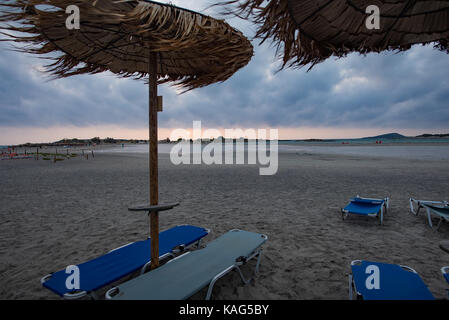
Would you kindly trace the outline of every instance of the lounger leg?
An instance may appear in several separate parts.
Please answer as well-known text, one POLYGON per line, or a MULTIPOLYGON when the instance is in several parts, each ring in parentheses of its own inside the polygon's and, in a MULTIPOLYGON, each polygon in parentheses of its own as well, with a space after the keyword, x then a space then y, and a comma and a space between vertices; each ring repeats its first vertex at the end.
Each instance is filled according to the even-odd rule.
POLYGON ((94 292, 92 292, 89 294, 93 301, 94 300, 98 300, 99 299, 97 294, 94 292))
POLYGON ((432 222, 431 220, 431 216, 430 209, 428 208, 426 208, 427 213, 428 221, 430 227, 433 228, 432 222))
POLYGON ((441 216, 436 229, 438 231, 442 223, 443 219, 441 216))
POLYGON ((214 285, 218 279, 219 279, 228 273, 235 268, 235 265, 232 265, 220 273, 215 276, 210 283, 208 289, 207 294, 205 299, 209 301, 213 290, 214 285))
POLYGON ((415 214, 415 215, 419 215, 418 214, 421 208, 421 206, 418 206, 418 208, 415 214))
POLYGON ((257 274, 259 272, 259 268, 262 255, 262 250, 259 250, 257 253, 258 258, 257 261, 254 273, 254 277, 247 279, 244 277, 242 272, 239 266, 237 264, 235 268, 239 273, 241 278, 244 284, 249 284, 254 278, 257 274))
MULTIPOLYGON (((234 269, 236 269, 240 276, 244 284, 249 284, 253 278, 253 277, 246 279, 243 274, 238 264, 229 267, 215 276, 212 280, 209 285, 207 294, 206 295, 206 300, 210 300, 214 285, 215 285, 216 281, 234 269)), ((255 254, 251 255, 248 259, 249 260, 256 256, 258 256, 254 274, 256 276, 259 271, 259 270, 262 254, 262 249, 259 249, 255 254)), ((242 264, 244 263, 239 263, 242 264)))
POLYGON ((250 283, 253 278, 252 277, 248 279, 246 279, 243 275, 242 271, 241 270, 238 266, 235 266, 235 268, 238 272, 242 280, 245 285, 250 283))
POLYGON ((236 269, 238 272, 244 284, 249 284, 250 282, 253 278, 247 279, 243 276, 243 274, 241 270, 238 265, 233 265, 225 270, 214 277, 209 286, 208 291, 206 296, 206 300, 210 300, 211 295, 213 290, 213 288, 217 280, 218 280, 225 275, 234 269, 236 269))
POLYGON ((352 274, 349 274, 348 276, 349 284, 348 289, 349 287, 349 300, 353 300, 353 281, 352 274))
POLYGON ((422 207, 420 202, 415 200, 411 198, 410 201, 410 209, 413 214, 417 216, 418 215, 421 208, 422 207), (418 204, 417 205, 417 210, 415 211, 413 204, 414 203, 418 204))
POLYGON ((411 197, 409 200, 410 209, 411 213, 413 213, 415 215, 418 213, 414 211, 413 202, 414 201, 411 197))
POLYGON ((342 220, 345 220, 348 216, 350 214, 346 211, 342 209, 341 208, 342 220))
POLYGON ((259 271, 260 264, 262 255, 262 250, 260 250, 259 253, 256 266, 255 270, 255 274, 257 274, 259 271))
MULTIPOLYGON (((253 277, 246 279, 243 274, 239 266, 238 265, 234 265, 229 267, 214 277, 209 285, 207 294, 205 299, 209 301, 213 290, 213 288, 217 280, 218 280, 225 275, 234 269, 236 269, 238 272, 244 284, 249 284, 253 278, 253 277)), ((261 250, 257 253, 258 257, 255 269, 255 275, 259 272, 259 268, 262 254, 262 250, 261 250)))

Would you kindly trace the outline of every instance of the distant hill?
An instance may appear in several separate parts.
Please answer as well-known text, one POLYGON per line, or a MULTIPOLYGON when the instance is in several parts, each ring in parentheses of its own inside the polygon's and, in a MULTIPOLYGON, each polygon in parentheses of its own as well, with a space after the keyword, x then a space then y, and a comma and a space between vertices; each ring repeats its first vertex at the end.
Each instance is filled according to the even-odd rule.
POLYGON ((424 134, 417 136, 416 137, 416 138, 420 138, 435 137, 449 137, 449 133, 447 134, 424 134))
POLYGON ((378 135, 378 136, 362 138, 365 139, 397 139, 406 138, 406 137, 398 133, 387 133, 389 134, 378 135))

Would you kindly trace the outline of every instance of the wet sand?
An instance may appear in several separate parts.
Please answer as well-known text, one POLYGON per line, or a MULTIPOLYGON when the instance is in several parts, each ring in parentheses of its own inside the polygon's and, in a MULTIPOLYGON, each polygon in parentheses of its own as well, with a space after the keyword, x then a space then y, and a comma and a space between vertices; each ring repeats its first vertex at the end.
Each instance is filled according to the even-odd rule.
MULTIPOLYGON (((244 286, 235 272, 216 283, 212 299, 347 299, 349 264, 355 258, 408 265, 417 270, 436 298, 445 298, 447 286, 439 270, 449 263, 449 255, 439 248, 439 241, 449 238, 449 224, 443 224, 438 233, 430 229, 423 213, 416 217, 409 212, 408 197, 437 200, 449 199, 449 173, 447 160, 432 161, 318 154, 292 152, 279 154, 279 170, 275 176, 260 176, 258 165, 172 165, 167 154, 159 155, 160 202, 180 202, 181 206, 160 214, 161 230, 180 224, 192 224, 212 229, 205 243, 234 228, 263 233, 270 237, 265 247, 259 274, 254 283, 244 286), (381 227, 374 218, 352 217, 343 222, 339 210, 356 194, 368 197, 391 197, 391 207, 381 227)), ((55 163, 51 161, 19 160, 0 161, 0 299, 60 299, 57 295, 42 287, 39 280, 46 274, 96 257, 116 247, 145 238, 149 233, 147 214, 126 211, 128 206, 145 203, 148 196, 148 160, 146 154, 100 152, 92 159, 75 158, 55 163)), ((252 262, 242 270, 248 275, 254 266, 252 262)), ((205 298, 203 291, 195 295, 193 299, 205 298)))

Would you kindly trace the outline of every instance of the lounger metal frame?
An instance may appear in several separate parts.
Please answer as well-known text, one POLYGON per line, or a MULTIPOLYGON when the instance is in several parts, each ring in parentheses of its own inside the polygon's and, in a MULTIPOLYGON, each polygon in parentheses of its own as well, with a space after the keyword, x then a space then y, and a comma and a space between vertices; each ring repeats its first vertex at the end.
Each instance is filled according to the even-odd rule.
MULTIPOLYGON (((210 300, 215 283, 221 278, 230 272, 236 270, 239 274, 242 280, 245 285, 250 283, 258 273, 262 255, 262 244, 252 252, 248 257, 244 257, 241 261, 237 261, 232 265, 217 273, 212 279, 209 284, 208 289, 205 300, 210 300), (240 267, 245 264, 249 261, 255 257, 257 257, 257 262, 255 267, 254 276, 248 279, 245 278, 242 272, 240 267)), ((114 295, 118 293, 118 287, 113 287, 107 291, 105 295, 106 299, 112 299, 114 295)), ((181 259, 191 252, 187 252, 167 262, 167 264, 175 261, 176 260, 181 259)), ((266 240, 268 240, 268 238, 265 234, 260 235, 266 240)), ((231 232, 239 229, 234 229, 229 231, 231 232)))
MULTIPOLYGON (((162 262, 167 259, 171 258, 176 260, 175 256, 181 252, 188 250, 195 246, 198 249, 201 245, 203 237, 195 242, 187 246, 183 244, 172 250, 172 252, 169 252, 159 257, 160 261, 162 262)), ((79 299, 87 295, 89 295, 93 300, 97 300, 98 298, 97 294, 93 291, 89 292, 85 291, 79 291, 81 292, 69 293, 65 293, 63 296, 64 299, 70 300, 74 300, 79 299)), ((139 276, 146 272, 147 268, 151 265, 151 259, 145 265, 141 267, 139 276)), ((53 273, 49 273, 40 279, 41 284, 45 283, 49 279, 50 279, 53 273)), ((111 250, 108 253, 112 252, 133 244, 134 242, 129 243, 121 246, 111 250)), ((188 224, 182 224, 174 227, 184 226, 188 226, 188 224)), ((210 229, 204 228, 209 235, 210 233, 210 229)), ((150 237, 146 238, 150 240, 150 237)), ((171 260, 167 261, 170 262, 171 260)))
MULTIPOLYGON (((441 271, 444 277, 445 274, 449 274, 449 266, 446 266, 441 268, 441 271)), ((449 289, 447 289, 448 297, 449 299, 449 289)))
POLYGON ((417 216, 421 208, 425 208, 426 210, 427 218, 430 228, 433 228, 432 219, 431 213, 432 215, 432 213, 439 217, 439 221, 436 230, 438 231, 441 225, 444 220, 449 222, 448 218, 443 216, 437 212, 427 206, 426 205, 426 204, 435 205, 440 205, 444 207, 449 207, 449 202, 447 201, 437 201, 419 200, 412 198, 409 199, 411 213, 412 213, 417 216), (417 206, 417 208, 415 212, 414 205, 415 203, 417 206))
MULTIPOLYGON (((391 198, 387 197, 383 199, 369 198, 363 198, 358 195, 354 198, 365 200, 380 201, 384 201, 379 212, 372 214, 367 214, 366 216, 379 218, 379 224, 382 225, 384 216, 386 214, 390 207, 390 199, 391 198)), ((348 217, 350 213, 349 211, 342 208, 341 211, 343 221, 344 220, 348 217)))
MULTIPOLYGON (((353 295, 355 292, 356 296, 356 299, 363 299, 363 295, 359 292, 358 292, 351 272, 348 276, 349 284, 349 300, 353 300, 353 295)), ((414 269, 408 266, 402 265, 398 265, 401 267, 405 270, 413 273, 418 274, 414 269)), ((362 262, 362 260, 354 260, 351 262, 351 266, 356 265, 362 262)))

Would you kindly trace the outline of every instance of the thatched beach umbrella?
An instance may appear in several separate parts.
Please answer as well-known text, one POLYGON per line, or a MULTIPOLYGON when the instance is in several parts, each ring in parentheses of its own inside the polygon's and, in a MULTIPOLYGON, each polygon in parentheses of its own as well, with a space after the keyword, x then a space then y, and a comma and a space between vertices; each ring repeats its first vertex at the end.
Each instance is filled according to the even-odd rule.
POLYGON ((256 36, 264 41, 270 38, 277 47, 277 52, 283 62, 282 67, 301 67, 309 64, 312 66, 323 61, 332 56, 341 57, 353 52, 357 52, 363 54, 388 50, 403 51, 410 49, 413 44, 422 44, 433 43, 439 49, 447 52, 449 41, 449 1, 387 0, 236 0, 223 3, 227 13, 232 13, 246 19, 250 19, 258 25, 256 36), (373 5, 378 8, 379 28, 368 28, 366 23, 376 12, 368 8, 373 5))
POLYGON ((50 56, 55 61, 47 66, 47 70, 57 79, 80 74, 93 74, 108 71, 122 77, 131 77, 137 79, 148 79, 150 100, 149 105, 150 205, 137 209, 150 212, 151 246, 151 260, 152 268, 157 267, 159 263, 159 233, 158 212, 173 207, 173 205, 158 205, 157 122, 157 112, 161 110, 161 101, 157 95, 157 84, 170 82, 186 90, 190 90, 226 80, 249 62, 253 54, 252 44, 240 32, 221 20, 217 20, 205 15, 170 5, 144 0, 11 0, 1 2, 0 28, 7 31, 7 40, 28 45, 18 47, 17 50, 33 54, 50 56), (76 6, 79 10, 79 28, 69 19, 75 29, 67 27, 67 21, 70 16, 65 10, 70 6, 76 6))

